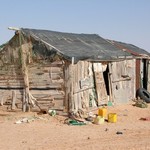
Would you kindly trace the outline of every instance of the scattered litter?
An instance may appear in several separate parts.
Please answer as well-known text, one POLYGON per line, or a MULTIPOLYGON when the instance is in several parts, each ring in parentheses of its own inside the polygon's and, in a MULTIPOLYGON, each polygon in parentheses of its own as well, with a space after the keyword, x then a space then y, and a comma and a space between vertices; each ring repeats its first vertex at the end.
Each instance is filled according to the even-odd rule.
POLYGON ((106 128, 105 131, 108 131, 108 128, 106 128))
POLYGON ((117 131, 116 134, 119 134, 117 135, 122 134, 124 133, 120 131, 117 131))
POLYGON ((32 122, 38 119, 45 120, 46 120, 46 119, 42 117, 38 117, 32 116, 34 117, 25 117, 21 119, 19 119, 19 120, 15 122, 15 124, 28 123, 32 122))
POLYGON ((86 125, 86 123, 85 122, 81 122, 74 120, 70 120, 69 123, 69 125, 77 125, 81 126, 82 125, 86 125))
POLYGON ((96 117, 96 115, 92 112, 88 112, 86 117, 85 120, 90 122, 94 122, 94 120, 96 117))
POLYGON ((146 121, 150 121, 150 117, 146 117, 144 118, 140 118, 140 120, 146 121))
POLYGON ((112 102, 110 101, 109 100, 107 106, 113 106, 112 102))
POLYGON ((35 117, 27 117, 23 118, 15 122, 17 124, 25 123, 29 123, 35 120, 36 119, 38 118, 35 117))
POLYGON ((86 116, 93 117, 93 118, 97 116, 92 112, 90 112, 86 114, 88 115, 86 116))
POLYGON ((51 116, 56 116, 56 110, 50 110, 52 109, 48 110, 48 114, 51 116))
POLYGON ((84 122, 85 120, 85 119, 78 116, 78 113, 70 112, 69 111, 69 115, 68 115, 70 119, 75 120, 80 122, 84 122))
POLYGON ((90 116, 84 119, 87 121, 93 122, 94 120, 94 118, 90 116))
POLYGON ((94 121, 94 124, 100 125, 98 124, 103 124, 105 120, 104 117, 98 116, 97 116, 94 121))
POLYGON ((147 108, 148 107, 147 103, 141 100, 138 100, 134 105, 134 106, 142 108, 147 108))

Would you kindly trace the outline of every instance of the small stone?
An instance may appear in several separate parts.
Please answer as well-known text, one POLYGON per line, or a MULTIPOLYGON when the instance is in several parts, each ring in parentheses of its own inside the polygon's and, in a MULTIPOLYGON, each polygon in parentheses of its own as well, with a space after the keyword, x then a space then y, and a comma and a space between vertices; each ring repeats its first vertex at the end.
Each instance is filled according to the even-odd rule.
POLYGON ((108 131, 108 128, 106 128, 105 131, 108 131))
POLYGON ((123 132, 117 131, 116 134, 123 134, 123 132))

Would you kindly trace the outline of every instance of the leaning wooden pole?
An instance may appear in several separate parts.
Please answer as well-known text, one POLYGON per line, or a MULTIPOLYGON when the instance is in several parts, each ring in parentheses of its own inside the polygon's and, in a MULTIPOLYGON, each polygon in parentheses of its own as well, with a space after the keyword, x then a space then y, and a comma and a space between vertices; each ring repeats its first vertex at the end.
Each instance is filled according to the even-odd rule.
POLYGON ((23 112, 24 112, 28 111, 29 105, 29 83, 28 74, 28 70, 26 64, 26 58, 22 44, 23 44, 23 39, 21 31, 19 31, 19 36, 20 50, 20 60, 22 72, 23 77, 24 81, 24 92, 22 93, 24 93, 23 97, 24 95, 23 102, 23 112))
POLYGON ((35 97, 34 98, 30 92, 29 87, 30 89, 29 85, 29 81, 28 72, 27 62, 29 61, 27 57, 27 53, 25 48, 24 47, 23 35, 22 35, 21 31, 19 31, 19 35, 20 51, 20 60, 22 72, 23 77, 24 81, 24 90, 23 94, 24 92, 23 97, 23 112, 30 111, 30 107, 33 106, 33 108, 36 104, 40 110, 41 110, 41 109, 35 97))

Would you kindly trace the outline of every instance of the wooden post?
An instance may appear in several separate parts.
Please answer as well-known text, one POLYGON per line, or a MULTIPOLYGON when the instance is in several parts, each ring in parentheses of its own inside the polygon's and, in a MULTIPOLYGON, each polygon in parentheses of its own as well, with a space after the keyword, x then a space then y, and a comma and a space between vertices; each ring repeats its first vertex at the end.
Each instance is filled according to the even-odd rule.
MULTIPOLYGON (((26 88, 26 82, 25 84, 26 80, 25 78, 26 76, 26 71, 25 62, 23 54, 22 41, 22 37, 21 32, 19 32, 19 36, 20 48, 20 61, 22 70, 22 74, 24 79, 24 85, 25 83, 24 87, 26 88)), ((24 90, 23 99, 23 112, 26 112, 26 101, 27 103, 26 96, 26 90, 24 90)))
POLYGON ((73 85, 74 81, 74 57, 72 57, 71 71, 71 111, 74 111, 74 83, 73 85))
POLYGON ((19 36, 20 48, 20 58, 21 56, 20 60, 21 59, 20 63, 21 61, 22 73, 24 80, 24 91, 25 89, 24 97, 25 99, 23 101, 23 106, 24 104, 23 109, 24 112, 27 111, 28 107, 27 109, 27 105, 29 105, 29 82, 28 75, 28 71, 26 63, 27 57, 26 53, 24 52, 24 48, 22 44, 23 44, 22 41, 22 37, 23 39, 22 34, 23 33, 19 32, 19 36))
POLYGON ((16 91, 12 91, 12 105, 11 109, 14 110, 15 110, 16 106, 15 107, 16 99, 16 91))
POLYGON ((3 106, 3 96, 1 96, 0 102, 0 106, 3 106))
POLYGON ((110 94, 109 101, 114 102, 113 95, 112 87, 113 85, 112 86, 112 81, 111 77, 112 79, 111 75, 112 77, 112 72, 111 63, 108 64, 109 70, 108 76, 109 84, 109 92, 110 94))
POLYGON ((23 112, 26 112, 26 103, 25 94, 25 90, 23 90, 23 97, 22 108, 23 112))

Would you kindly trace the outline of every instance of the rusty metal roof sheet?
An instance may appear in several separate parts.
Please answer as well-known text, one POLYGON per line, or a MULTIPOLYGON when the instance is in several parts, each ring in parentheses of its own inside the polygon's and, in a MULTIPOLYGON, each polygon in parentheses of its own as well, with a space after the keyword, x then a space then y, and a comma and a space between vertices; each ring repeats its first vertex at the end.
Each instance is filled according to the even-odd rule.
POLYGON ((143 49, 136 46, 132 44, 125 43, 117 41, 111 40, 107 40, 109 41, 115 46, 125 51, 126 51, 135 56, 143 55, 147 55, 150 56, 150 53, 143 49))

